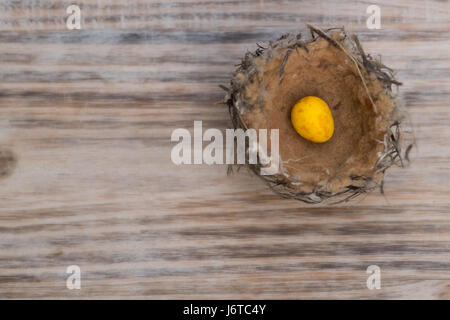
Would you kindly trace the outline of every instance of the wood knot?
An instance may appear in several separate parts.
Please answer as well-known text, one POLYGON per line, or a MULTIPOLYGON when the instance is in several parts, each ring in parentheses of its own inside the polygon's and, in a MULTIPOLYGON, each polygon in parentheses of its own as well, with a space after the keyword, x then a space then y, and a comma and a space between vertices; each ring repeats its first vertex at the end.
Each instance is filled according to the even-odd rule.
POLYGON ((17 162, 16 156, 11 151, 7 150, 0 150, 0 178, 3 178, 8 176, 11 174, 15 167, 17 162))

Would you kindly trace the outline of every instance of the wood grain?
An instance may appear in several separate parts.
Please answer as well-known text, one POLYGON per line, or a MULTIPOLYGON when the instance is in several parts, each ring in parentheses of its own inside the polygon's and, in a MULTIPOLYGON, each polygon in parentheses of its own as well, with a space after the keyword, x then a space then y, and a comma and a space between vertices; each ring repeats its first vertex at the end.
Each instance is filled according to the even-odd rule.
POLYGON ((109 0, 87 1, 3 1, 0 7, 0 175, 0 298, 235 298, 291 298, 450 299, 450 114, 447 107, 450 96, 450 5, 448 1, 175 1, 129 1, 109 0), (367 52, 381 54, 384 62, 398 71, 397 78, 405 84, 400 89, 410 115, 417 144, 411 155, 413 161, 408 169, 393 168, 387 173, 384 196, 376 192, 350 203, 333 207, 313 206, 279 198, 245 170, 227 177, 224 165, 175 166, 170 159, 170 133, 176 128, 192 129, 194 120, 203 120, 203 127, 224 129, 231 126, 226 109, 214 103, 224 98, 218 84, 226 84, 241 56, 258 42, 303 29, 307 22, 324 27, 340 25, 357 32, 367 52), (77 2, 82 10, 82 30, 66 30, 66 7, 77 2), (366 29, 366 6, 375 3, 382 9, 382 29, 366 29), (82 290, 66 289, 66 267, 79 264, 82 272, 82 290), (368 291, 366 268, 373 263, 381 267, 382 289, 368 291))

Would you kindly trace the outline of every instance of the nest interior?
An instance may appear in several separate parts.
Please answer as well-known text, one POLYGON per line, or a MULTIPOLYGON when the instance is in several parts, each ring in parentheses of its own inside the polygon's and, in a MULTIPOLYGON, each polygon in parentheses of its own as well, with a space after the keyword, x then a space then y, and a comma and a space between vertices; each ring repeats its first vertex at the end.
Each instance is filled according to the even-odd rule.
POLYGON ((238 69, 232 81, 232 92, 228 99, 231 111, 238 119, 237 127, 261 129, 279 129, 280 141, 281 172, 275 176, 265 178, 279 188, 284 188, 281 193, 291 197, 310 195, 309 199, 317 200, 351 190, 360 190, 379 184, 382 180, 385 168, 380 168, 380 157, 391 148, 386 142, 386 137, 392 137, 390 130, 393 123, 397 122, 396 104, 390 89, 391 83, 397 82, 367 58, 362 49, 357 38, 351 38, 342 30, 322 34, 307 41, 301 41, 299 35, 287 35, 252 55, 247 55, 238 69), (335 122, 335 131, 333 137, 325 143, 315 143, 305 140, 296 133, 290 121, 290 112, 293 105, 302 98, 309 95, 321 97, 329 106, 335 122))

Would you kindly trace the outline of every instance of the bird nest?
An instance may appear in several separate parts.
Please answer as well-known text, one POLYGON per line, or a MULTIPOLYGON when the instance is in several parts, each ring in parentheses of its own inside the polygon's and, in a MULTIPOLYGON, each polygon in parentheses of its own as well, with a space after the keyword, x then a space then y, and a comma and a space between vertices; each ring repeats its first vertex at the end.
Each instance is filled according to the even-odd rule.
POLYGON ((234 73, 230 87, 224 87, 227 93, 225 98, 235 129, 279 129, 279 146, 280 168, 278 173, 271 175, 260 175, 261 163, 245 165, 252 171, 262 178, 280 196, 317 204, 332 197, 336 202, 346 201, 376 188, 383 190, 384 172, 393 165, 404 166, 412 145, 408 146, 402 154, 402 123, 405 113, 398 98, 392 91, 392 85, 402 85, 394 78, 393 70, 382 64, 380 60, 365 53, 356 35, 350 35, 342 27, 324 30, 308 25, 311 36, 306 39, 300 34, 287 34, 265 45, 258 44, 257 50, 246 54, 234 73), (326 143, 314 143, 300 137, 293 128, 290 119, 291 107, 304 96, 316 96, 322 98, 329 105, 335 124, 334 136, 326 143))

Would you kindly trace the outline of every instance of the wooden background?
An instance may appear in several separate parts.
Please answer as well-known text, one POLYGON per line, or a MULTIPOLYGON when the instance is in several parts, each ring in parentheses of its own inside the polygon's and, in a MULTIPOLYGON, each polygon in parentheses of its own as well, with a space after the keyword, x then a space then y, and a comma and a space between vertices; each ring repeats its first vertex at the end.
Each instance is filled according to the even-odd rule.
POLYGON ((448 1, 257 1, 213 0, 135 1, 107 0, 91 1, 1 0, 0 11, 0 168, 0 298, 277 298, 407 298, 450 299, 450 117, 448 106, 450 95, 450 5, 448 1), (227 83, 235 66, 247 49, 254 50, 256 42, 304 29, 306 22, 322 27, 343 26, 358 33, 367 52, 382 54, 384 63, 398 70, 398 79, 404 83, 400 90, 409 111, 418 144, 411 154, 413 161, 408 169, 392 168, 386 178, 384 198, 378 191, 355 201, 334 207, 308 205, 276 197, 259 179, 243 171, 228 177, 224 165, 175 166, 170 160, 171 132, 176 128, 192 129, 194 120, 203 120, 203 127, 224 129, 231 127, 226 108, 216 104, 225 94, 217 85, 227 83), (66 30, 66 7, 74 2, 82 9, 82 30, 66 30), (66 267, 78 264, 82 273, 81 291, 66 289, 66 267), (366 7, 378 3, 382 14, 381 30, 366 29, 366 7), (373 263, 381 268, 381 290, 366 289, 366 268, 373 263))

